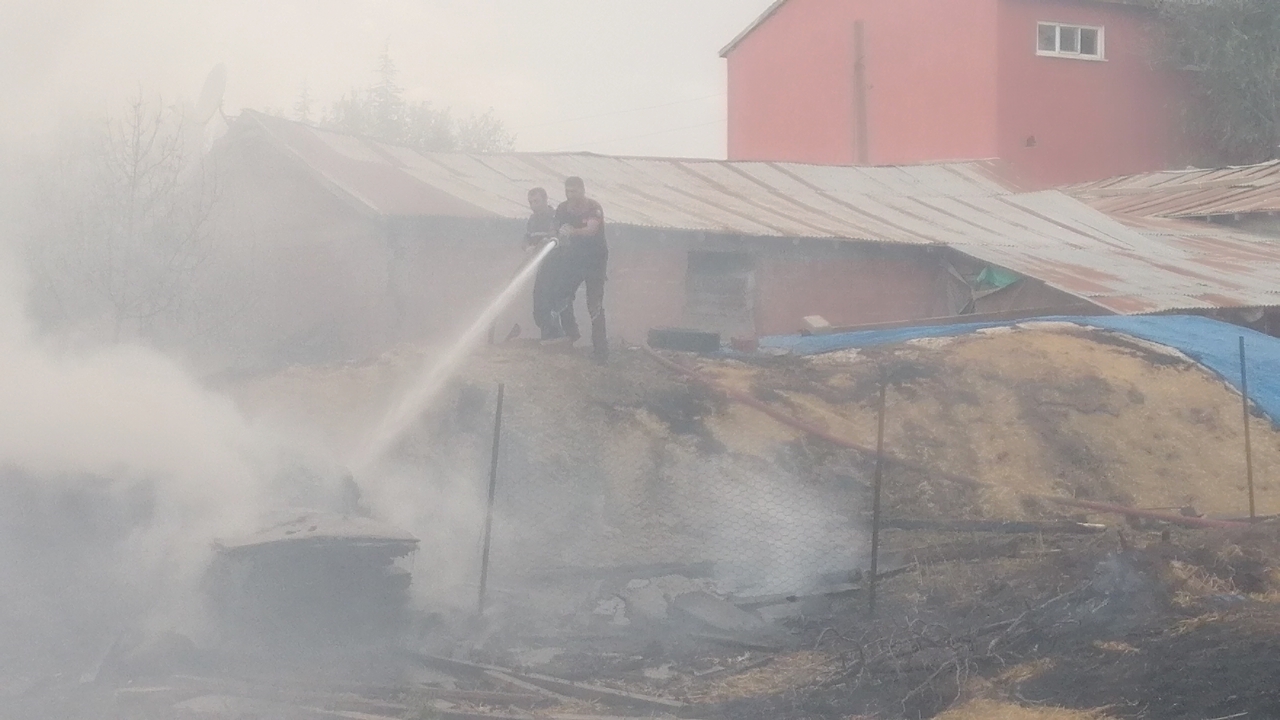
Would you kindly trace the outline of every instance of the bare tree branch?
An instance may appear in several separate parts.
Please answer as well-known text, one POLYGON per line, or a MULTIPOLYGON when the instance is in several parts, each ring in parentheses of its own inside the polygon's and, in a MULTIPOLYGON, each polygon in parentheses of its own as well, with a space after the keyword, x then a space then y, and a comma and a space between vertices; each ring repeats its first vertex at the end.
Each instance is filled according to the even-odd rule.
POLYGON ((34 246, 35 283, 59 315, 54 323, 79 324, 100 319, 110 324, 112 338, 118 341, 162 315, 178 313, 190 301, 197 276, 214 249, 213 212, 217 199, 216 184, 201 160, 189 152, 189 129, 180 114, 158 102, 151 104, 141 92, 129 100, 121 117, 107 120, 84 147, 76 148, 53 167, 54 176, 38 214, 49 221, 34 246))

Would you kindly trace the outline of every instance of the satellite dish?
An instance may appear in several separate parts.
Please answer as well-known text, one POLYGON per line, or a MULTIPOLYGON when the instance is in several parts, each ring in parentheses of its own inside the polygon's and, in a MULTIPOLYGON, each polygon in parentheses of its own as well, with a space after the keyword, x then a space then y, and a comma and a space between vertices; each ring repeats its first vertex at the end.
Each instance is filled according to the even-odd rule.
POLYGON ((221 108, 227 80, 227 72, 225 64, 219 63, 209 73, 202 88, 199 99, 193 109, 193 119, 199 126, 208 123, 221 108))

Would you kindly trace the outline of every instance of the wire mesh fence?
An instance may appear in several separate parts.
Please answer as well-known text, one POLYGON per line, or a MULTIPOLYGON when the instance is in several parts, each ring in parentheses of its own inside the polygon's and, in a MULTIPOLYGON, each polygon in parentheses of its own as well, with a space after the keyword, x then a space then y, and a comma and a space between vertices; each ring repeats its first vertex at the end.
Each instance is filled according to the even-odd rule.
MULTIPOLYGON (((737 429, 716 426, 728 411, 685 388, 628 406, 596 402, 583 417, 561 418, 526 387, 508 385, 493 515, 490 580, 496 585, 517 586, 523 581, 557 573, 685 574, 708 578, 720 593, 744 597, 802 593, 849 581, 867 566, 869 543, 865 515, 868 505, 865 459, 846 452, 785 438, 743 440, 737 429)), ((474 386, 458 395, 469 409, 437 429, 432 437, 471 459, 465 464, 477 499, 486 494, 488 457, 495 392, 474 386)), ((475 548, 481 545, 482 520, 475 520, 475 548)))

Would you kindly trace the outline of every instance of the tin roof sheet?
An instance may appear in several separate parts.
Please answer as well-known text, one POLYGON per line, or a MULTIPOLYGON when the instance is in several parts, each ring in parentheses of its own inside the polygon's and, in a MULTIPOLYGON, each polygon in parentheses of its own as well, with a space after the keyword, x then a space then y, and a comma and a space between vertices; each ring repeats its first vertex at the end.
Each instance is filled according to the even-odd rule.
POLYGON ((1095 208, 1111 214, 1140 217, 1190 218, 1280 211, 1280 161, 1247 166, 1160 172, 1124 176, 1065 188, 1066 192, 1095 208))
POLYGON ((891 167, 820 166, 784 163, 613 157, 588 154, 503 154, 423 153, 248 112, 245 117, 314 172, 318 179, 368 212, 388 216, 497 217, 524 219, 527 215, 526 193, 530 187, 543 186, 554 196, 568 175, 586 177, 590 194, 604 205, 609 222, 645 227, 759 237, 814 238, 950 247, 981 260, 1025 275, 1118 313, 1133 314, 1184 309, 1280 305, 1280 246, 1246 235, 1170 220, 1123 223, 1058 191, 1018 193, 1000 183, 989 163, 965 163, 891 167))

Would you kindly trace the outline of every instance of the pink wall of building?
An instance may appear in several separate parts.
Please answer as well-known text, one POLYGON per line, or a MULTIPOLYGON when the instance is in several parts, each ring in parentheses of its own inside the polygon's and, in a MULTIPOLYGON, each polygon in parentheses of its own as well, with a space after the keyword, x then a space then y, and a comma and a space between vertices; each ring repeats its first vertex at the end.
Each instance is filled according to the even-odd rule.
POLYGON ((905 164, 932 161, 991 158, 996 155, 997 57, 993 50, 997 37, 997 0, 859 0, 853 4, 854 18, 864 19, 866 56, 869 154, 869 164, 905 164))
POLYGON ((855 22, 863 21, 867 131, 870 164, 899 164, 934 160, 994 157, 996 150, 996 76, 997 0, 790 0, 727 55, 729 66, 729 158, 844 164, 855 162, 858 133, 855 94, 855 22))
POLYGON ((1029 186, 1046 186, 1184 165, 1191 155, 1181 131, 1185 85, 1175 72, 1157 68, 1160 39, 1150 11, 1098 0, 789 0, 728 52, 728 158, 848 165, 857 161, 854 25, 860 19, 864 27, 868 164, 892 164, 1000 158, 1029 186), (1105 61, 1037 56, 1036 27, 1038 20, 1105 27, 1105 61))
POLYGON ((835 326, 847 326, 952 315, 958 311, 947 289, 955 281, 948 275, 942 262, 918 248, 903 249, 862 245, 850 245, 836 253, 795 252, 761 255, 757 268, 756 332, 759 336, 796 333, 803 327, 803 317, 819 314, 835 326))
POLYGON ((1185 87, 1176 73, 1156 67, 1160 40, 1155 16, 1141 8, 1080 0, 1002 0, 1000 20, 1000 51, 999 155, 1016 177, 1036 186, 1056 185, 1179 166, 1190 158, 1181 130, 1185 87), (1036 27, 1042 21, 1105 27, 1105 61, 1040 56, 1036 54, 1036 27))
POLYGON ((850 163, 854 161, 852 15, 848 0, 790 0, 728 55, 728 158, 746 160, 779 160, 820 163, 850 163))

